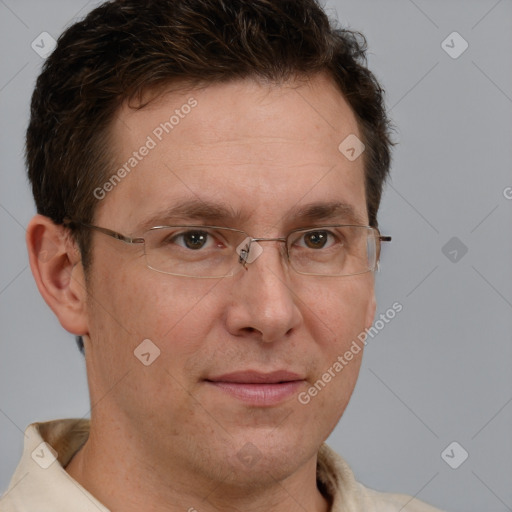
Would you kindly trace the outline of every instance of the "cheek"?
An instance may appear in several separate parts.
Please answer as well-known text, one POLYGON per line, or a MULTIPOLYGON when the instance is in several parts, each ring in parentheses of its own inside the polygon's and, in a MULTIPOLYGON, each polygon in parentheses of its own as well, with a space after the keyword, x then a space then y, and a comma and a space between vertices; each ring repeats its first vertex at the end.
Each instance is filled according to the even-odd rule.
POLYGON ((301 299, 305 305, 303 309, 306 321, 314 332, 312 332, 314 339, 321 343, 327 352, 338 352, 346 347, 365 329, 369 314, 371 315, 374 297, 373 278, 370 273, 365 275, 341 278, 326 284, 318 283, 317 287, 321 286, 321 293, 313 282, 303 293, 301 299))
POLYGON ((127 265, 123 271, 106 268, 103 272, 99 272, 94 284, 94 298, 98 298, 94 313, 102 319, 103 326, 108 325, 110 330, 118 331, 121 335, 129 333, 132 337, 153 339, 163 341, 167 339, 172 331, 181 330, 185 325, 189 328, 198 327, 197 318, 207 323, 208 315, 204 304, 210 301, 205 300, 216 283, 212 281, 188 279, 159 273, 147 268, 142 260, 127 265))
POLYGON ((91 360, 100 387, 99 394, 103 395, 106 390, 115 390, 108 397, 118 403, 122 409, 152 421, 157 421, 157 411, 169 407, 169 396, 173 396, 175 410, 184 410, 190 407, 183 392, 190 383, 190 369, 201 350, 214 323, 220 316, 219 310, 224 307, 219 300, 214 300, 212 289, 218 283, 214 281, 183 279, 158 273, 143 267, 137 272, 126 270, 126 274, 110 270, 97 273, 92 284, 94 291, 92 299, 90 336, 93 341, 91 360), (148 338, 159 350, 159 356, 149 366, 144 366, 134 353, 141 343, 148 338), (151 403, 146 399, 147 395, 152 397, 151 403), (129 377, 124 379, 128 371, 129 377))
POLYGON ((311 385, 302 398, 311 400, 309 407, 316 412, 310 417, 322 418, 316 427, 327 437, 339 420, 349 402, 357 380, 361 364, 364 346, 356 337, 365 329, 368 315, 368 311, 372 309, 373 299, 373 278, 368 275, 340 279, 331 286, 323 286, 321 294, 310 289, 307 296, 313 297, 302 310, 308 313, 305 321, 316 343, 318 359, 314 369, 311 385))

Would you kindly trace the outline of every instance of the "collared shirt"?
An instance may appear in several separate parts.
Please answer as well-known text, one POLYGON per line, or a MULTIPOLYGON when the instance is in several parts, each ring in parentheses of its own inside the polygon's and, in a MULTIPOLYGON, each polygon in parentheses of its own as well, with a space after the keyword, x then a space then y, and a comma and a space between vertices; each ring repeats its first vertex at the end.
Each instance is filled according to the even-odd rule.
MULTIPOLYGON (((29 425, 25 433, 25 443, 22 457, 8 488, 0 500, 0 512, 110 512, 107 508, 67 473, 64 468, 87 440, 89 433, 89 419, 63 419, 29 425)), ((317 465, 317 482, 320 490, 332 504, 329 512, 440 512, 440 511, 412 497, 400 494, 381 493, 367 488, 356 481, 352 472, 346 462, 324 443, 318 452, 317 465)))

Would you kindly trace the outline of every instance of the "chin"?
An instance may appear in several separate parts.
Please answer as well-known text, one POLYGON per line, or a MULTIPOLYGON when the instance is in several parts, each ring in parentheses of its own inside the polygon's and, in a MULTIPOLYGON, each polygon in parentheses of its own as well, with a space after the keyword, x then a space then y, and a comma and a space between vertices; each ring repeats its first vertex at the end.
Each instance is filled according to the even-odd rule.
POLYGON ((294 473, 312 457, 315 456, 321 441, 316 445, 305 444, 305 437, 297 430, 293 432, 283 430, 278 433, 274 427, 274 432, 266 430, 238 436, 235 450, 231 447, 229 456, 227 458, 234 472, 234 479, 241 484, 268 485, 283 480, 294 473))

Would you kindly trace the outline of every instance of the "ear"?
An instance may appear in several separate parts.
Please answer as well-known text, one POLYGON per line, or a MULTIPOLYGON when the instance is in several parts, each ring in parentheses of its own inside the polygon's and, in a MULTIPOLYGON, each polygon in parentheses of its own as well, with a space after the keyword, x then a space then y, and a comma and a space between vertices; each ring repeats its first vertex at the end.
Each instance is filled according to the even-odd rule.
POLYGON ((56 315, 64 329, 76 335, 88 334, 86 301, 87 295, 85 279, 79 250, 66 227, 55 224, 50 218, 37 214, 30 222, 27 228, 26 237, 30 266, 39 291, 48 305, 56 315))
POLYGON ((375 291, 373 286, 372 288, 372 292, 371 297, 368 304, 367 309, 366 315, 365 324, 366 329, 370 329, 373 324, 373 323, 375 316, 376 308, 376 304, 375 291))

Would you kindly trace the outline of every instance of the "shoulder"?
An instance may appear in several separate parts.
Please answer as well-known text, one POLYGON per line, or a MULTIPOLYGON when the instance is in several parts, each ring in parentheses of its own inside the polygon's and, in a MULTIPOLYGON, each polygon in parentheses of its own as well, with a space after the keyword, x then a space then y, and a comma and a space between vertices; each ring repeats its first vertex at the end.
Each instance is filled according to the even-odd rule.
POLYGON ((442 512, 441 510, 430 505, 414 497, 408 495, 383 492, 376 491, 368 488, 359 483, 361 495, 363 501, 365 505, 365 510, 371 510, 377 512, 442 512))
POLYGON ((366 487, 362 484, 357 482, 352 471, 345 460, 324 443, 318 452, 317 479, 319 483, 332 502, 331 512, 441 512, 440 510, 414 497, 403 494, 380 492, 366 487))
POLYGON ((89 432, 89 420, 79 418, 75 419, 63 419, 30 424, 25 431, 23 452, 19 463, 4 494, 0 498, 0 512, 17 512, 35 510, 42 512, 57 512, 69 510, 69 503, 73 503, 74 512, 107 511, 104 507, 91 495, 68 475, 64 468, 76 452, 87 439, 89 432))

